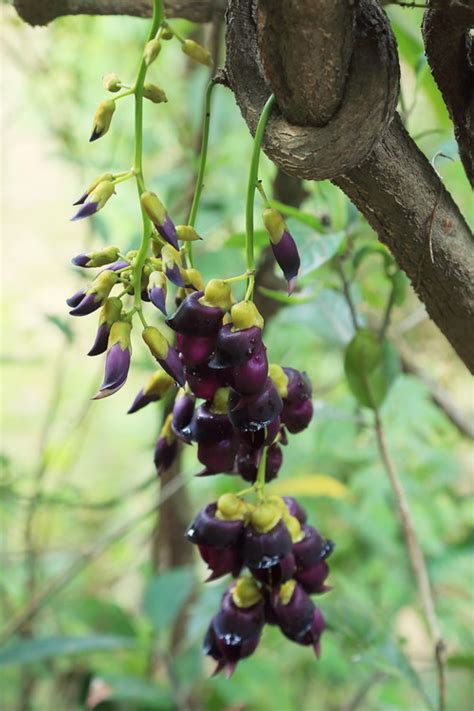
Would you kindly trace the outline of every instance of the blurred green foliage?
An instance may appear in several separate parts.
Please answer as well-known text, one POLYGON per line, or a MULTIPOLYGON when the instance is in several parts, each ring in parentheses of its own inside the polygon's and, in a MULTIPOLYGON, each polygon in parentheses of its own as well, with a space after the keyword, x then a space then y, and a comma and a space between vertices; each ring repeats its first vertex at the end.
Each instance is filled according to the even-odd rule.
MULTIPOLYGON (((318 601, 328 621, 320 662, 306 649, 291 644, 270 627, 254 657, 239 666, 233 679, 209 678, 211 667, 199 649, 209 618, 217 608, 225 583, 203 585, 203 566, 153 573, 149 551, 158 493, 150 458, 161 414, 153 406, 129 418, 124 413, 153 365, 137 342, 137 363, 126 387, 110 401, 89 403, 100 374, 97 364, 83 358, 92 335, 90 322, 71 323, 63 299, 81 285, 81 275, 67 266, 70 256, 109 240, 126 250, 138 245, 140 224, 133 185, 123 184, 105 210, 84 226, 68 224, 69 205, 97 173, 129 167, 133 142, 131 105, 120 102, 110 134, 96 145, 87 143, 93 111, 103 96, 99 77, 112 70, 126 81, 133 76, 146 30, 144 21, 127 18, 67 18, 38 31, 24 26, 4 7, 6 32, 9 167, 7 171, 7 262, 4 352, 4 436, 2 446, 0 607, 5 628, 15 630, 1 652, 3 709, 77 709, 101 709, 176 709, 188 694, 193 709, 258 711, 415 710, 434 707, 436 684, 432 654, 387 478, 377 452, 366 379, 359 380, 361 362, 375 389, 390 448, 406 488, 436 594, 436 603, 448 649, 449 710, 467 711, 472 705, 472 543, 471 455, 465 440, 431 399, 426 383, 401 372, 397 348, 400 341, 469 409, 469 384, 462 368, 425 316, 404 277, 344 196, 328 183, 307 184, 308 196, 300 211, 283 208, 302 255, 301 291, 289 298, 279 291, 266 293, 286 305, 268 325, 267 342, 271 359, 307 370, 315 386, 315 418, 310 428, 285 450, 285 463, 277 487, 290 495, 304 477, 305 504, 315 525, 338 544, 331 560, 331 592, 318 601), (354 322, 341 279, 342 268, 360 325, 373 331, 381 326, 392 289, 391 345, 354 344, 354 322), (172 627, 185 602, 190 607, 187 623, 171 654, 172 627), (14 624, 38 599, 33 636, 29 618, 20 626, 14 624), (30 682, 34 685, 31 703, 22 706, 30 682)), ((188 65, 178 48, 169 43, 150 73, 169 95, 169 104, 145 107, 145 172, 178 222, 184 220, 196 164, 195 147, 207 70, 188 65)), ((251 141, 230 93, 217 88, 213 104, 208 175, 197 227, 206 239, 195 252, 205 277, 238 273, 244 266, 242 243, 244 195, 251 141)), ((470 221, 471 197, 459 160, 448 116, 423 58, 419 11, 390 10, 402 58, 403 119, 430 159, 439 150, 456 158, 437 165, 446 184, 470 221)), ((222 476, 195 481, 195 454, 188 450, 182 467, 195 509, 237 484, 222 476)), ((275 169, 263 159, 261 176, 269 186, 275 169)), ((183 22, 176 24, 185 35, 197 29, 183 22)), ((257 248, 264 246, 263 231, 256 234, 257 248)))

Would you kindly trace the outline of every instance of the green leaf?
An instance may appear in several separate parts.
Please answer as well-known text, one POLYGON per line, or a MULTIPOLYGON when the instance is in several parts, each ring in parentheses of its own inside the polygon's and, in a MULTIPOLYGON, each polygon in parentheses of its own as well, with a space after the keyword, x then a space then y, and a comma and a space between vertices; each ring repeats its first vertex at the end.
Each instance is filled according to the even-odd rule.
POLYGON ((350 389, 359 402, 361 404, 372 409, 379 407, 384 400, 392 384, 399 372, 400 368, 397 354, 393 346, 386 341, 381 344, 373 332, 366 330, 359 330, 346 348, 344 365, 346 376, 350 389))
POLYGON ((59 656, 71 655, 118 649, 130 648, 137 643, 133 638, 108 635, 98 635, 85 637, 58 637, 42 638, 23 641, 10 646, 0 652, 0 667, 14 664, 26 664, 41 661, 59 656))
POLYGON ((143 598, 143 610, 157 632, 162 632, 171 627, 191 591, 194 577, 191 567, 184 567, 171 570, 159 575, 153 576, 146 585, 143 598))
POLYGON ((300 222, 318 231, 325 231, 325 227, 322 221, 314 215, 302 211, 297 208, 288 205, 276 200, 270 200, 269 202, 270 206, 278 210, 287 217, 291 217, 300 222))
POLYGON ((463 653, 452 654, 448 659, 447 663, 450 667, 459 669, 474 670, 474 654, 472 653, 467 652, 463 653))
MULTIPOLYGON (((241 249, 245 249, 245 232, 238 232, 240 233, 235 233, 230 236, 225 240, 224 245, 226 247, 241 249)), ((269 238, 265 230, 254 230, 254 245, 257 247, 263 247, 269 244, 269 238)))
POLYGON ((302 292, 288 296, 285 292, 267 288, 265 287, 259 287, 258 291, 268 298, 269 298, 287 305, 295 305, 308 303, 314 300, 316 296, 316 292, 313 291, 309 292, 302 292))
POLYGON ((302 278, 311 274, 330 260, 339 250, 345 237, 342 231, 337 233, 332 233, 321 236, 312 236, 303 240, 302 242, 298 241, 298 245, 301 258, 301 265, 298 277, 302 278))

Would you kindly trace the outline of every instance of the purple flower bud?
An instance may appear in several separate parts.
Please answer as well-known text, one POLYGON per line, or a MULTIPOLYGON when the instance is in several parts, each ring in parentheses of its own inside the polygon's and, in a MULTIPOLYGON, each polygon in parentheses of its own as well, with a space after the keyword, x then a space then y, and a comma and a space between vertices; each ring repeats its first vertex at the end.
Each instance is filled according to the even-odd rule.
POLYGON ((166 307, 166 292, 164 288, 157 286, 152 286, 148 291, 148 295, 149 299, 153 305, 157 308, 165 315, 167 314, 166 307))
POLYGON ((199 473, 199 476, 204 476, 222 473, 233 473, 234 463, 237 447, 237 438, 233 436, 215 442, 209 441, 199 442, 198 446, 197 455, 199 462, 204 465, 205 469, 199 473))
POLYGON ((141 409, 150 403, 158 401, 174 386, 174 379, 167 373, 161 370, 151 376, 144 388, 140 389, 132 405, 128 411, 128 415, 134 413, 141 409))
POLYGON ((79 292, 68 300, 77 305, 69 311, 70 315, 79 316, 87 315, 98 309, 104 303, 113 287, 117 283, 118 277, 112 270, 104 270, 98 274, 90 288, 84 294, 83 298, 76 304, 77 299, 79 295, 79 292))
POLYGON ((255 326, 242 330, 232 330, 232 324, 225 324, 218 332, 216 341, 214 358, 210 361, 209 365, 213 368, 224 368, 240 366, 247 362, 253 355, 259 351, 262 345, 262 334, 261 329, 255 326))
POLYGON ((201 556, 211 572, 206 582, 212 581, 231 573, 235 578, 239 575, 243 565, 242 556, 241 552, 238 547, 230 547, 223 549, 217 549, 211 546, 199 545, 198 547, 201 556))
POLYGON ((92 399, 101 399, 111 395, 118 391, 124 384, 127 378, 130 365, 131 353, 130 338, 131 324, 127 322, 117 321, 112 326, 109 338, 103 383, 101 385, 98 392, 92 399))
POLYGON ((278 624, 284 635, 294 642, 303 645, 312 645, 318 657, 320 652, 319 643, 320 637, 325 627, 324 620, 320 611, 316 608, 307 594, 300 585, 294 583, 294 581, 290 581, 286 584, 288 590, 283 586, 280 593, 280 599, 277 604, 273 606, 273 611, 278 624), (294 584, 294 590, 290 592, 294 584))
POLYGON ((72 296, 67 299, 66 300, 66 304, 70 307, 72 308, 78 306, 84 298, 87 292, 83 289, 80 290, 76 291, 72 296))
POLYGON ((331 589, 323 584, 329 573, 329 569, 325 560, 332 552, 334 545, 331 541, 325 541, 317 531, 313 527, 306 525, 302 525, 302 531, 305 537, 293 545, 293 550, 296 566, 296 572, 295 577, 302 586, 309 594, 322 593, 331 589))
POLYGON ((300 268, 300 259, 297 247, 293 238, 289 232, 285 230, 279 242, 275 243, 271 242, 271 246, 275 259, 281 268, 288 283, 288 296, 294 291, 296 284, 296 278, 300 268))
POLYGON ((193 416, 195 405, 195 398, 187 393, 183 393, 182 395, 177 397, 174 404, 172 415, 172 422, 171 426, 175 435, 184 442, 189 443, 191 442, 191 421, 193 416))
POLYGON ((218 510, 218 502, 213 502, 202 509, 197 515, 186 531, 186 536, 188 540, 197 545, 210 547, 217 550, 221 550, 237 544, 240 540, 243 530, 243 522, 242 518, 230 519, 217 518, 216 514, 218 510))
POLYGON ((173 266, 165 266, 165 274, 168 280, 174 284, 179 287, 184 287, 185 285, 178 265, 174 264, 173 266))
POLYGON ((305 569, 298 569, 295 574, 295 578, 308 594, 321 594, 330 590, 332 588, 324 584, 329 574, 329 568, 325 560, 321 560, 305 569))
POLYGON ((189 387, 195 396, 207 400, 211 400, 218 389, 228 384, 229 380, 229 370, 217 370, 209 368, 207 364, 186 367, 185 372, 187 383, 189 387))
MULTIPOLYGON (((255 448, 245 443, 240 443, 235 462, 238 473, 247 481, 253 483, 256 481, 258 466, 261 454, 261 450, 255 448)), ((281 448, 275 444, 268 448, 266 460, 265 473, 265 482, 269 482, 276 478, 282 463, 283 458, 281 448)))
POLYGON ((288 430, 292 434, 296 434, 307 428, 313 417, 313 404, 311 400, 307 400, 304 402, 292 405, 285 402, 282 413, 282 420, 288 430))
POLYGON ((311 398, 312 392, 312 387, 308 377, 305 373, 292 368, 282 368, 288 379, 287 386, 287 393, 283 398, 283 405, 282 420, 291 434, 295 434, 305 429, 308 425, 312 418, 313 412, 313 407, 311 398))
POLYGON ((301 506, 297 500, 291 497, 285 496, 284 495, 283 499, 290 515, 296 518, 301 524, 305 524, 307 520, 307 513, 305 509, 301 506))
POLYGON ((275 420, 280 414, 283 407, 283 403, 271 379, 267 378, 266 383, 259 394, 252 396, 243 396, 232 390, 229 397, 229 418, 234 426, 238 429, 246 431, 256 431, 267 426, 275 420))
POLYGON ((75 316, 83 316, 88 315, 92 313, 101 307, 103 300, 99 294, 95 293, 90 293, 85 295, 78 305, 71 309, 69 314, 75 316))
POLYGON ((95 356, 103 353, 107 350, 107 346, 111 327, 106 323, 102 323, 98 328, 94 342, 90 350, 87 355, 90 356, 95 356))
POLYGON ((175 226, 161 201, 156 194, 146 191, 141 194, 140 198, 142 207, 153 223, 162 238, 175 249, 179 251, 178 239, 175 226))
POLYGON ((114 183, 112 180, 101 180, 87 196, 71 220, 74 221, 88 217, 94 214, 101 209, 115 192, 114 183))
POLYGON ((204 296, 204 291, 196 291, 186 296, 173 316, 167 320, 167 324, 174 330, 185 335, 197 337, 212 337, 216 335, 222 324, 223 312, 218 308, 200 303, 204 296))
POLYGON ((158 475, 160 476, 170 468, 178 452, 178 443, 171 429, 171 415, 168 415, 156 443, 154 455, 154 462, 158 475))
MULTIPOLYGON (((252 522, 246 527, 245 531, 244 546, 243 551, 245 564, 252 569, 267 569, 278 564, 280 561, 292 551, 292 541, 291 536, 286 526, 280 518, 277 523, 271 529, 266 532, 260 532, 252 522)), ((252 515, 252 521, 254 520, 255 512, 252 515)))
POLYGON ((249 656, 253 653, 258 645, 265 620, 263 600, 247 607, 240 607, 234 601, 230 588, 224 595, 220 610, 212 620, 204 641, 204 652, 218 662, 215 674, 225 668, 227 678, 231 676, 237 664, 240 660, 249 656))
POLYGON ((214 338, 189 336, 178 333, 177 338, 177 346, 183 363, 187 366, 194 366, 202 364, 208 360, 214 349, 214 338))
POLYGON ((103 271, 110 270, 116 272, 126 268, 130 266, 130 264, 126 261, 122 259, 120 259, 115 262, 109 265, 104 269, 99 272, 100 273, 103 271))
POLYGON ((232 380, 233 388, 239 393, 243 395, 251 395, 259 393, 264 385, 268 375, 268 362, 266 352, 266 348, 262 342, 259 349, 243 364, 232 369, 232 380))
POLYGON ((205 403, 196 408, 191 426, 192 439, 198 443, 214 443, 220 440, 227 439, 233 436, 234 432, 233 428, 226 414, 213 412, 209 404, 205 403))
POLYGON ((162 225, 158 224, 154 224, 161 237, 167 242, 172 245, 175 249, 179 249, 178 239, 175 226, 170 217, 166 214, 162 225))
POLYGON ((161 332, 157 329, 153 327, 146 327, 142 333, 142 337, 152 354, 166 372, 175 379, 178 384, 183 387, 185 383, 184 369, 176 349, 171 346, 161 332))

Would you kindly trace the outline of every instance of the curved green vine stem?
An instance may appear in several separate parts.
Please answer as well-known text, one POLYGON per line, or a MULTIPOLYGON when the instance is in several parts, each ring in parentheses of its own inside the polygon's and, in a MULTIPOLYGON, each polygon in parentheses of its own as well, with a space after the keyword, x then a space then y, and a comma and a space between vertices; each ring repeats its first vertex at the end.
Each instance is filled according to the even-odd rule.
MULTIPOLYGON (((216 83, 212 80, 208 85, 205 95, 204 104, 204 116, 202 126, 202 138, 199 161, 199 165, 194 194, 188 218, 187 224, 194 227, 200 203, 201 196, 204 185, 204 177, 206 166, 208 149, 210 122, 210 113, 212 93, 216 83)), ((193 266, 192 251, 192 243, 188 242, 185 247, 187 259, 190 265, 193 266)))
MULTIPOLYGON (((136 180, 139 199, 141 195, 145 190, 145 183, 143 173, 142 151, 143 143, 143 88, 147 70, 147 65, 142 57, 133 91, 135 99, 135 145, 133 170, 136 180)), ((134 289, 134 299, 135 307, 140 316, 142 310, 141 299, 141 283, 143 266, 148 252, 151 235, 151 222, 142 207, 143 232, 140 246, 134 264, 132 282, 134 289)), ((147 42, 154 38, 164 18, 163 0, 153 0, 153 14, 147 42)))
POLYGON ((275 101, 273 93, 265 104, 259 119, 254 139, 253 148, 248 181, 246 201, 246 252, 247 270, 249 273, 249 279, 247 289, 245 296, 245 300, 253 298, 254 280, 254 208, 255 192, 258 182, 259 161, 261 152, 261 148, 265 129, 275 101))

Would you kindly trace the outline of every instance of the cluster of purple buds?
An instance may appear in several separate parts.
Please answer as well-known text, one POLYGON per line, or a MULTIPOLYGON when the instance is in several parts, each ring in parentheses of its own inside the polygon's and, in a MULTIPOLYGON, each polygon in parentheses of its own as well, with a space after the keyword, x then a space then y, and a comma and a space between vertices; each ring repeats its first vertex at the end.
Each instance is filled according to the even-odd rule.
POLYGON ((238 662, 255 651, 265 624, 278 625, 285 636, 296 643, 313 647, 318 657, 320 653, 320 637, 326 625, 321 612, 312 602, 310 595, 323 593, 329 589, 325 583, 329 570, 326 561, 333 549, 333 544, 322 537, 307 521, 306 513, 296 500, 288 497, 273 496, 254 506, 237 495, 224 493, 218 500, 202 509, 187 530, 187 538, 198 547, 200 554, 210 571, 209 580, 214 580, 228 574, 236 578, 224 594, 219 612, 212 619, 204 641, 204 651, 217 662, 216 673, 223 669, 230 676, 238 662), (241 575, 244 568, 248 568, 249 574, 241 575))

